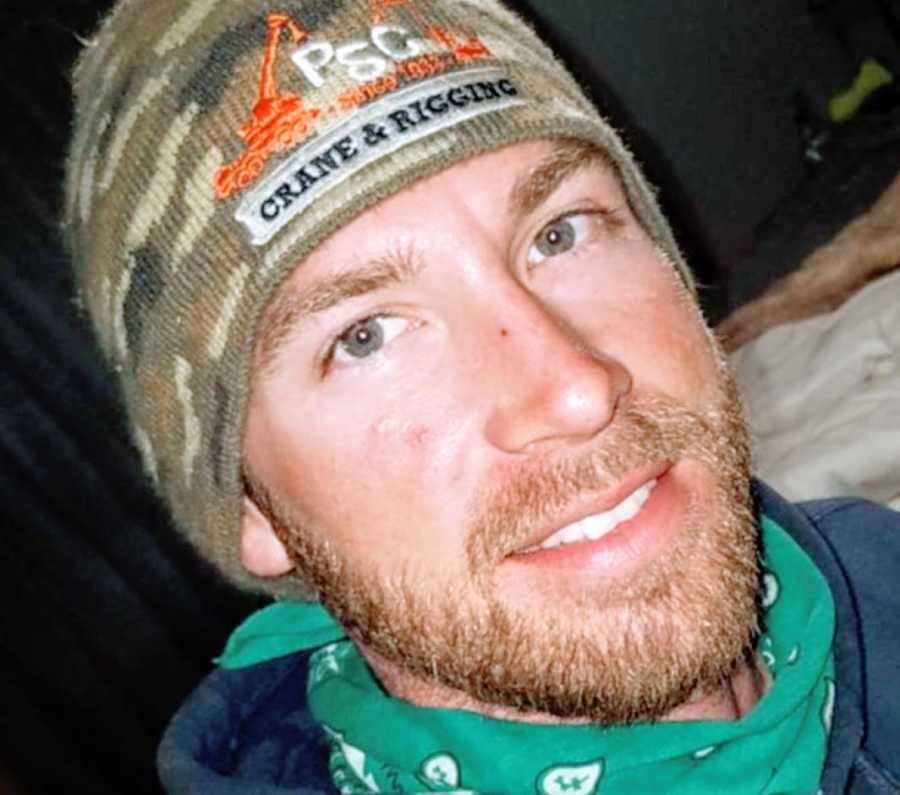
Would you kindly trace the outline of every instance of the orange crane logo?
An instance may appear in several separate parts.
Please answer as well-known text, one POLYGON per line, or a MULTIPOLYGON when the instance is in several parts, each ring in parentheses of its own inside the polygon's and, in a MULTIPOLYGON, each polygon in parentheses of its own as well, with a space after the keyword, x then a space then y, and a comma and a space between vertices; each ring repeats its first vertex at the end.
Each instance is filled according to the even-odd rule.
POLYGON ((249 120, 239 128, 238 135, 246 144, 246 151, 231 163, 220 168, 215 175, 214 184, 217 195, 221 200, 246 187, 262 173, 266 163, 273 153, 291 148, 311 134, 316 120, 323 114, 320 108, 306 107, 300 95, 290 93, 280 94, 276 82, 276 62, 282 31, 287 31, 293 44, 300 44, 308 34, 286 14, 281 12, 271 12, 267 19, 267 36, 260 74, 258 97, 249 120))
POLYGON ((438 25, 428 24, 415 4, 415 0, 370 0, 370 8, 374 24, 380 24, 385 21, 387 9, 397 7, 408 7, 419 20, 429 37, 452 53, 456 61, 462 63, 470 61, 476 58, 489 56, 490 52, 476 36, 471 36, 464 42, 438 25))
MULTIPOLYGON (((294 93, 280 93, 277 85, 276 70, 279 46, 286 31, 292 45, 299 45, 309 36, 286 12, 274 11, 267 16, 267 34, 260 72, 258 94, 249 119, 238 130, 238 135, 245 143, 245 151, 233 161, 219 168, 214 177, 214 187, 218 199, 224 199, 246 188, 260 176, 272 155, 277 152, 288 150, 312 135, 316 124, 322 117, 361 104, 365 99, 396 87, 398 74, 402 73, 411 79, 421 79, 434 73, 436 68, 432 57, 424 56, 425 63, 408 64, 409 68, 366 87, 368 91, 352 90, 338 98, 338 102, 324 108, 306 106, 301 96, 294 93)), ((452 62, 463 63, 490 56, 490 52, 476 36, 471 35, 464 41, 439 26, 429 24, 421 18, 414 0, 369 0, 373 24, 382 24, 388 9, 408 6, 423 25, 427 36, 447 52, 452 62)))
POLYGON ((428 36, 445 48, 453 55, 455 61, 459 63, 466 63, 479 58, 488 57, 492 54, 483 43, 474 35, 470 36, 466 41, 462 41, 455 35, 436 25, 430 25, 427 29, 428 36))
POLYGON ((370 0, 370 6, 373 22, 375 24, 380 24, 385 21, 387 9, 394 7, 402 7, 410 5, 413 0, 370 0))

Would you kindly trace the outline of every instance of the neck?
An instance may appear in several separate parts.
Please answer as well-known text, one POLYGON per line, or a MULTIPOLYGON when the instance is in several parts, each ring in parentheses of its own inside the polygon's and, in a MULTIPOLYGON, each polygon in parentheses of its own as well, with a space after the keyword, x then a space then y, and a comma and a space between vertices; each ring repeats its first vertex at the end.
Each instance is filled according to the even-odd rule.
MULTIPOLYGON (((566 719, 547 713, 522 710, 480 701, 459 690, 451 688, 437 681, 416 676, 370 649, 360 646, 360 650, 375 675, 390 695, 419 707, 432 708, 461 709, 497 719, 538 724, 588 724, 588 719, 571 718, 566 719)), ((752 709, 769 687, 770 675, 757 654, 750 662, 741 663, 730 678, 715 690, 694 693, 684 702, 662 717, 661 721, 693 721, 708 720, 731 721, 739 719, 752 709)))

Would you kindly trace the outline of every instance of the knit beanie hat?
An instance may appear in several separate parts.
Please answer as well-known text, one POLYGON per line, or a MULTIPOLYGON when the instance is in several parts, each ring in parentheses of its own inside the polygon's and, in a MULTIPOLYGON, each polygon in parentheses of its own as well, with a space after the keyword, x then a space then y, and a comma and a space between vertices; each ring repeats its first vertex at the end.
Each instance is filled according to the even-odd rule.
POLYGON ((615 132, 598 114, 571 77, 525 22, 494 0, 121 0, 86 48, 75 71, 76 116, 67 169, 67 224, 78 287, 103 349, 120 379, 132 431, 145 469, 173 513, 177 527, 234 582, 283 597, 309 598, 309 590, 295 574, 269 581, 252 576, 240 565, 241 451, 255 329, 268 301, 282 282, 322 240, 373 204, 418 180, 481 153, 524 140, 574 138, 597 144, 618 170, 633 209, 652 238, 691 284, 691 278, 648 186, 615 132))

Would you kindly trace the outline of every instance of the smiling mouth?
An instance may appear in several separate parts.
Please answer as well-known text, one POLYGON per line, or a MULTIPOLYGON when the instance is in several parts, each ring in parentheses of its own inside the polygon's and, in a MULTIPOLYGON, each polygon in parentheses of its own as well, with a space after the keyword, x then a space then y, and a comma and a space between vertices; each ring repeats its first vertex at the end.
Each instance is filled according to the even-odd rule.
POLYGON ((563 527, 538 544, 520 550, 518 554, 530 554, 538 551, 581 542, 598 540, 609 534, 621 524, 637 516, 646 502, 657 483, 655 478, 643 484, 608 511, 591 515, 563 527))

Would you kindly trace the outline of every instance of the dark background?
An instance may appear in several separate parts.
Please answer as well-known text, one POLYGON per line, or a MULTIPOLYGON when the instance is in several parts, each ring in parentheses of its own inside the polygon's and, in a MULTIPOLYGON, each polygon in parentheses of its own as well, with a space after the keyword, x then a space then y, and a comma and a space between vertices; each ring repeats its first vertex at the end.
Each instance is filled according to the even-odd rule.
MULTIPOLYGON (((174 534, 162 509, 143 484, 111 382, 72 303, 68 264, 59 238, 60 190, 70 119, 68 73, 77 50, 110 3, 91 0, 0 1, 0 501, 3 529, 0 552, 0 793, 37 793, 72 787, 90 793, 157 793, 152 756, 165 722, 196 681, 207 671, 230 629, 261 601, 223 585, 174 534)), ((515 4, 529 15, 627 137, 655 184, 703 285, 705 308, 714 321, 756 294, 865 207, 896 173, 900 159, 900 130, 894 90, 880 91, 850 123, 834 128, 823 117, 828 98, 851 82, 863 57, 873 56, 900 75, 898 0, 683 0, 671 3, 625 0, 523 0, 515 4)))

